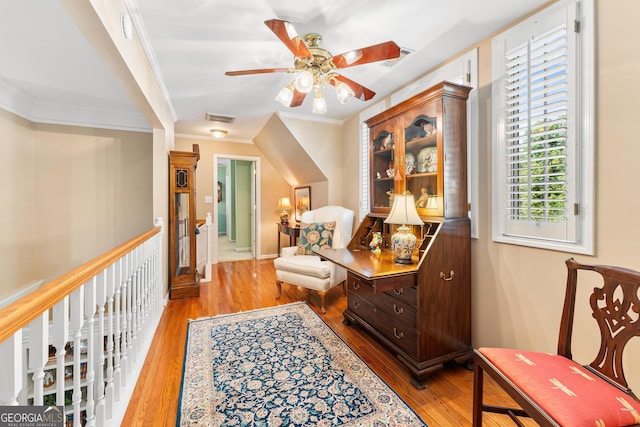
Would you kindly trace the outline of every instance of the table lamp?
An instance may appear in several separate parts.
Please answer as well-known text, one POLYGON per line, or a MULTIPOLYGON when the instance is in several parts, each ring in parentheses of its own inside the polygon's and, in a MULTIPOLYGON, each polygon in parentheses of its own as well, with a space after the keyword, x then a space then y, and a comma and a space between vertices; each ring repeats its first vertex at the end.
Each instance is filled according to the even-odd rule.
POLYGON ((292 208, 292 206, 289 197, 282 197, 278 199, 277 209, 281 209, 280 218, 281 224, 285 225, 289 223, 289 215, 288 210, 292 208))
POLYGON ((416 245, 417 240, 416 236, 410 233, 408 225, 423 225, 423 221, 418 214, 415 205, 414 196, 410 194, 396 194, 391 211, 389 215, 384 222, 390 224, 396 224, 400 225, 391 238, 392 248, 396 256, 395 262, 402 264, 412 264, 412 255, 416 245))

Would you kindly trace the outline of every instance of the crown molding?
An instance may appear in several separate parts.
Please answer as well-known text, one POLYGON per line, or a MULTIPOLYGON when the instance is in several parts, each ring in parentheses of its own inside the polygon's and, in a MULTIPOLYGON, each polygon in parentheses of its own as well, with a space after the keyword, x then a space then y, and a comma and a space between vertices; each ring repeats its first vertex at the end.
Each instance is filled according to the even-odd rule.
POLYGON ((151 132, 152 128, 146 119, 139 112, 126 111, 111 109, 100 109, 83 106, 47 103, 39 102, 34 96, 0 78, 0 107, 8 111, 34 123, 41 123, 87 127, 144 132, 151 132))

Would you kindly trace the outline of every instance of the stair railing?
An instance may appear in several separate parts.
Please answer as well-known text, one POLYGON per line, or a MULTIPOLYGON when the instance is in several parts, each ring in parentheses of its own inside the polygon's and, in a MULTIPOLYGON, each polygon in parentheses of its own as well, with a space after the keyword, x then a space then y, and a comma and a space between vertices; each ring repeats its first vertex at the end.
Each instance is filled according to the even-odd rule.
POLYGON ((123 417, 164 307, 162 239, 162 220, 158 219, 153 228, 37 289, 0 310, 0 385, 0 405, 64 406, 65 426, 118 426, 123 417))

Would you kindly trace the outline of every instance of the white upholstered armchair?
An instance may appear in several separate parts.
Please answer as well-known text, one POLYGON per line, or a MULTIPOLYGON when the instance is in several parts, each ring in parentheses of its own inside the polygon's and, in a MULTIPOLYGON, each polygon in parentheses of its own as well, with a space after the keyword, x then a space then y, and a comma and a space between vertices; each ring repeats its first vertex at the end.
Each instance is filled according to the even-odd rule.
POLYGON ((321 299, 321 312, 326 313, 325 304, 326 294, 328 290, 337 285, 342 283, 345 295, 346 273, 345 269, 331 262, 321 260, 318 255, 309 254, 308 245, 316 244, 317 239, 321 239, 317 243, 326 245, 330 242, 331 248, 345 248, 351 238, 354 215, 354 211, 338 206, 326 206, 303 213, 301 220, 302 224, 311 224, 308 229, 301 229, 299 246, 282 248, 282 255, 273 261, 276 271, 277 299, 282 295, 282 282, 318 291, 321 299))

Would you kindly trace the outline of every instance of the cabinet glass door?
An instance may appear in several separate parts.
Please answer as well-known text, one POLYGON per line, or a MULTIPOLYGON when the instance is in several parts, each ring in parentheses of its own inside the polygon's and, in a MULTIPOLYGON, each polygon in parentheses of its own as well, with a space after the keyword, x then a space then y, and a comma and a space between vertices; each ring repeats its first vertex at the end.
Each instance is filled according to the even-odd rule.
POLYGON ((419 112, 405 115, 404 126, 404 156, 406 191, 414 196, 416 207, 421 215, 436 216, 442 215, 441 182, 442 174, 440 170, 442 160, 439 148, 438 140, 441 139, 439 125, 440 121, 435 112, 431 114, 423 109, 419 112))
POLYGON ((371 147, 372 151, 371 156, 371 169, 372 174, 371 178, 372 195, 371 206, 373 211, 386 210, 390 209, 395 191, 395 182, 396 178, 400 177, 394 152, 395 136, 392 129, 378 129, 374 128, 371 133, 372 141, 371 147))

